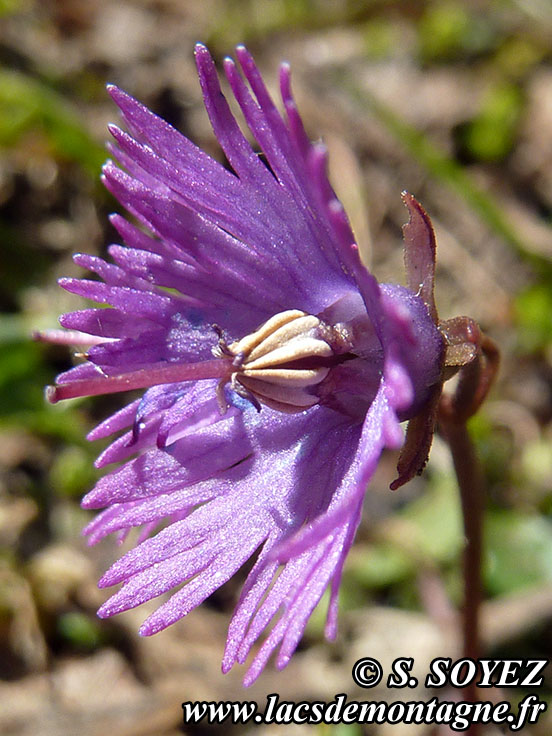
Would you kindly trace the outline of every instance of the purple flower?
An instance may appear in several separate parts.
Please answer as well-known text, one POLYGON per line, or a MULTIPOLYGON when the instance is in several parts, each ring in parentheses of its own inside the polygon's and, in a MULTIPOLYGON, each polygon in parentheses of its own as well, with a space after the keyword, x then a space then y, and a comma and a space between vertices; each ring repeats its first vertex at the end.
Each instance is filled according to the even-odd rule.
POLYGON ((434 242, 427 216, 411 196, 404 195, 412 220, 405 230, 409 288, 377 283, 361 263, 348 220, 326 177, 326 150, 308 140, 291 93, 289 66, 281 65, 280 83, 285 119, 277 110, 249 53, 241 46, 235 51, 242 73, 229 58, 223 63, 227 79, 251 132, 266 159, 267 166, 244 137, 221 92, 214 64, 206 48, 198 45, 196 59, 206 110, 232 171, 226 169, 120 89, 109 88, 130 134, 112 125, 114 160, 104 165, 104 183, 143 228, 115 215, 111 219, 125 245, 110 246, 113 264, 92 256, 77 254, 75 262, 98 275, 100 280, 62 279, 64 289, 112 308, 86 309, 61 316, 61 325, 72 332, 51 338, 90 345, 86 362, 61 375, 48 393, 50 400, 142 388, 148 391, 89 433, 90 440, 124 431, 98 458, 98 468, 115 462, 123 464, 103 477, 83 501, 84 508, 104 509, 85 530, 92 544, 114 531, 124 537, 133 527, 141 527, 139 543, 108 570, 99 586, 123 585, 99 610, 100 617, 112 616, 180 586, 144 623, 139 633, 150 635, 181 619, 254 557, 230 626, 222 671, 244 661, 265 630, 269 629, 245 676, 245 685, 255 680, 277 647, 277 667, 284 668, 297 646, 310 615, 326 588, 331 588, 325 635, 336 637, 338 589, 344 562, 359 523, 364 493, 384 447, 399 448, 404 441, 400 421, 414 418, 397 486, 420 470, 426 459, 441 382, 444 349, 433 303, 434 242))

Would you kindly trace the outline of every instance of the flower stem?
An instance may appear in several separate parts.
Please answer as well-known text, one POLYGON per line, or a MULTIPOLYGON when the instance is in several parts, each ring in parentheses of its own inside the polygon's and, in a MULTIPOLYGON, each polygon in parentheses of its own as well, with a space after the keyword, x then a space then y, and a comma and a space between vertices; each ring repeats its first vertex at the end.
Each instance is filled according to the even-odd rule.
MULTIPOLYGON (((480 655, 479 615, 483 594, 481 571, 483 545, 484 483, 482 471, 467 426, 468 419, 477 411, 488 392, 498 370, 499 358, 498 350, 492 340, 482 335, 477 339, 477 351, 473 360, 461 368, 455 394, 441 396, 438 416, 441 429, 449 445, 459 486, 465 537, 465 545, 463 559, 464 597, 462 623, 463 657, 478 661, 480 655)), ((478 693, 475 679, 465 687, 463 700, 477 703, 478 693)), ((468 736, 476 736, 479 731, 478 723, 472 723, 467 732, 468 736)))
MULTIPOLYGON (((463 562, 464 596, 462 624, 463 648, 462 657, 478 660, 480 654, 479 615, 482 598, 481 566, 483 542, 482 538, 484 503, 484 484, 479 462, 465 422, 455 423, 442 421, 441 425, 450 447, 459 487, 464 527, 465 543, 463 562)), ((471 703, 478 700, 475 680, 466 686, 464 699, 471 703)), ((475 723, 468 733, 472 736, 477 732, 475 723)))

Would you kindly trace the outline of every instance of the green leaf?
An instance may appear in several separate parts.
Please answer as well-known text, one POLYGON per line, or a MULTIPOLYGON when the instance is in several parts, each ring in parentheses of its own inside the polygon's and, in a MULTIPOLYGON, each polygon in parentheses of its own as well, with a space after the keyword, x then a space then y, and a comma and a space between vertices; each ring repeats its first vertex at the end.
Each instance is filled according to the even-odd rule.
POLYGON ((351 551, 347 563, 347 574, 353 576, 356 582, 370 589, 375 589, 389 586, 405 579, 413 573, 414 567, 412 560, 405 551, 389 543, 383 542, 375 544, 355 545, 351 551))
POLYGON ((15 145, 26 132, 38 129, 44 134, 55 155, 59 158, 77 162, 96 180, 106 156, 103 147, 93 140, 86 130, 82 122, 63 97, 41 81, 11 70, 0 69, 0 146, 10 147, 15 145))
POLYGON ((50 485, 58 496, 78 497, 92 486, 98 474, 92 462, 97 450, 91 446, 84 448, 71 445, 61 449, 57 454, 50 470, 50 485))
POLYGON ((432 477, 426 493, 403 510, 399 515, 411 524, 416 531, 416 543, 421 553, 436 562, 446 563, 452 561, 461 549, 463 544, 463 531, 461 511, 456 482, 452 474, 439 473, 432 477))
POLYGON ((59 634, 73 646, 82 650, 90 650, 95 649, 102 644, 102 635, 101 630, 97 622, 85 614, 78 612, 70 612, 60 616, 57 626, 59 634))
POLYGON ((486 52, 492 49, 497 39, 497 31, 487 14, 474 12, 463 2, 449 2, 430 3, 419 22, 419 43, 420 55, 424 62, 429 63, 448 61, 456 59, 465 61, 467 56, 486 52))
POLYGON ((462 138, 464 146, 475 159, 493 162, 502 160, 510 151, 515 141, 518 123, 521 115, 523 102, 520 89, 516 84, 505 83, 497 86, 489 91, 478 114, 463 130, 462 138))
POLYGON ((357 582, 368 588, 381 588, 404 581, 415 574, 421 564, 449 564, 455 560, 463 545, 463 531, 460 507, 455 480, 452 475, 439 473, 432 478, 425 494, 392 516, 383 524, 381 532, 384 539, 375 543, 354 546, 349 556, 347 570, 357 582))
POLYGON ((509 593, 529 586, 552 581, 552 524, 543 517, 511 510, 499 510, 488 513, 485 526, 485 553, 484 572, 487 589, 493 594, 499 595, 509 593))
POLYGON ((548 283, 540 283, 531 286, 516 297, 514 306, 515 310, 515 317, 518 327, 517 334, 522 348, 529 351, 544 349, 552 343, 552 286, 548 283))

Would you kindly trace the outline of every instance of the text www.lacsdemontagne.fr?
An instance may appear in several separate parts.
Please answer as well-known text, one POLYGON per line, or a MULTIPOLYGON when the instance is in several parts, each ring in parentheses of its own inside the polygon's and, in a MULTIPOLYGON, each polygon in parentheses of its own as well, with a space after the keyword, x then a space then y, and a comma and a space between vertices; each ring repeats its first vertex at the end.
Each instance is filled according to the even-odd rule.
POLYGON ((472 723, 484 723, 504 724, 512 731, 520 730, 524 725, 535 722, 547 706, 534 694, 525 695, 516 708, 508 701, 495 702, 481 701, 476 703, 441 701, 434 697, 427 701, 347 701, 346 694, 337 694, 332 702, 314 701, 280 701, 278 693, 267 695, 266 706, 261 710, 255 701, 191 701, 182 703, 184 724, 198 723, 203 720, 211 724, 232 723, 317 724, 321 723, 334 724, 342 723, 377 724, 389 723, 424 724, 447 724, 454 731, 465 731, 472 723))

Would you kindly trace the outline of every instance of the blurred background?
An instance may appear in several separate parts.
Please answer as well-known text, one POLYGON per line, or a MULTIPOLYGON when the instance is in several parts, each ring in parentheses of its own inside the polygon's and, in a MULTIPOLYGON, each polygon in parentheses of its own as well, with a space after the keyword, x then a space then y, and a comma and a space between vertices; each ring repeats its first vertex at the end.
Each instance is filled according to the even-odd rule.
MULTIPOLYGON (((151 639, 140 639, 136 630, 149 611, 146 606, 104 622, 94 616, 105 595, 95 581, 121 551, 110 540, 88 550, 79 533, 89 516, 78 503, 97 478, 92 462, 104 446, 84 440, 87 430, 122 404, 116 396, 46 406, 42 388, 74 361, 69 349, 30 342, 32 330, 56 327, 59 313, 83 307, 55 284, 60 275, 82 275, 70 259, 74 251, 101 254, 116 236, 106 216, 119 208, 98 182, 109 122, 118 117, 104 90, 107 81, 123 86, 217 158, 221 157, 204 112, 193 62, 193 44, 207 42, 219 62, 240 41, 248 44, 273 90, 280 60, 292 62, 296 96, 311 138, 322 137, 330 149, 332 180, 350 215, 365 258, 380 280, 403 281, 401 226, 407 218, 399 193, 409 189, 433 218, 438 240, 437 300, 442 319, 464 313, 476 319, 501 347, 503 359, 499 381, 471 429, 478 444, 487 484, 485 534, 483 634, 486 656, 551 657, 552 639, 552 4, 547 0, 133 0, 0 0, 0 733, 7 734, 141 736, 249 732, 359 736, 365 733, 429 733, 428 727, 396 726, 365 729, 359 726, 181 727, 182 700, 263 699, 271 692, 298 699, 331 699, 339 691, 364 700, 389 697, 386 690, 355 691, 350 673, 355 659, 374 655, 386 667, 396 656, 413 656, 420 674, 434 656, 459 656, 455 609, 461 601, 460 555, 463 541, 458 499, 446 445, 437 437, 426 474, 395 493, 389 491, 397 456, 387 455, 368 491, 365 518, 347 566, 342 592, 340 638, 334 645, 323 642, 323 610, 315 612, 300 650, 284 674, 270 667, 250 691, 241 689, 242 672, 219 674, 225 631, 241 582, 234 580, 185 620, 151 639)), ((552 718, 546 713, 525 734, 550 734, 552 718)), ((519 702, 524 693, 510 690, 495 697, 519 702)), ((408 700, 428 697, 421 689, 408 691, 408 700)), ((552 694, 550 678, 539 693, 546 700, 552 694)))

